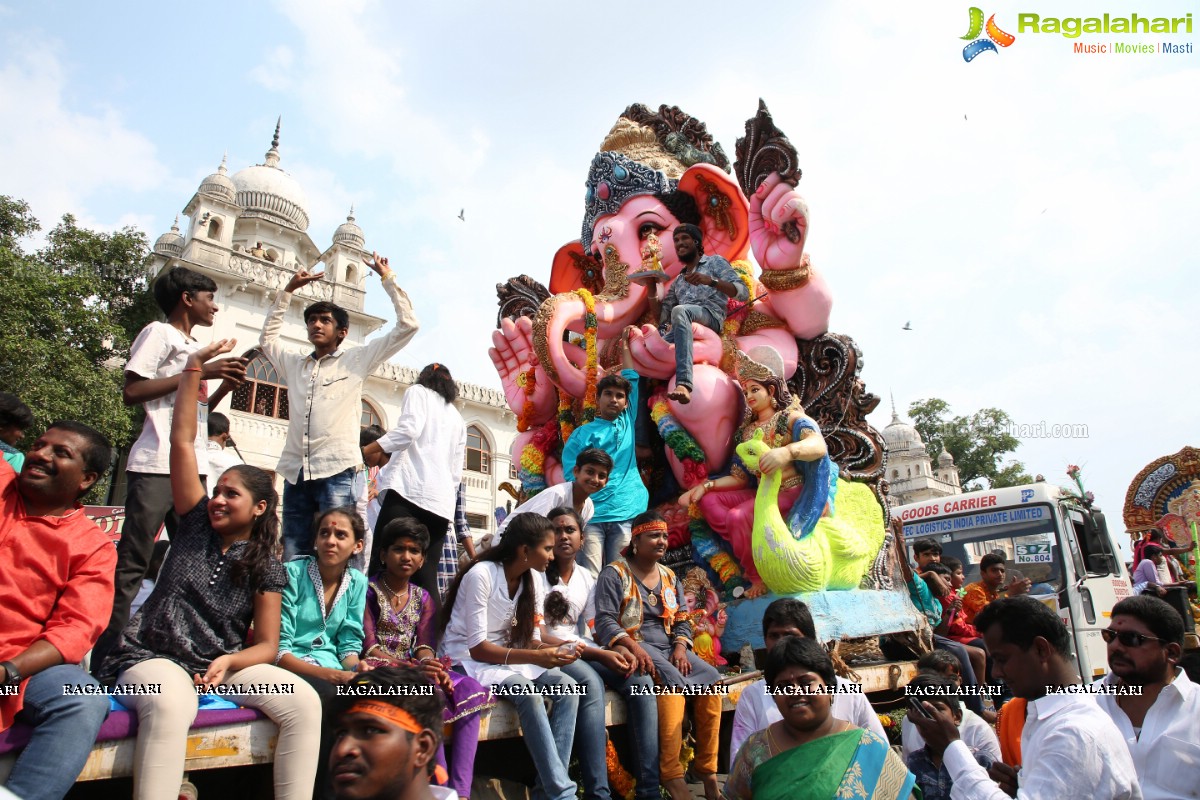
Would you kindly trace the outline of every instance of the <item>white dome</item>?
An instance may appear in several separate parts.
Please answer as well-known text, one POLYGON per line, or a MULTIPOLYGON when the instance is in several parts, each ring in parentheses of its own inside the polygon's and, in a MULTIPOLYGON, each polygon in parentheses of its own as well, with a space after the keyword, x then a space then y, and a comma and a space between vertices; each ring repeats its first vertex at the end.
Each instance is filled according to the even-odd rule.
POLYGON ((938 461, 939 467, 949 467, 954 465, 954 459, 951 453, 944 447, 938 457, 938 461))
POLYGON ((356 223, 352 208, 344 223, 338 226, 333 235, 333 244, 344 244, 362 249, 365 247, 365 239, 363 231, 356 223))
POLYGON ((260 218, 305 232, 310 222, 306 210, 307 199, 297 181, 279 167, 279 124, 264 164, 248 167, 234 174, 232 180, 236 190, 235 202, 244 209, 238 218, 260 218))
POLYGON ((163 234, 157 239, 153 247, 153 252, 172 257, 177 257, 182 255, 184 242, 184 237, 180 234, 178 226, 178 217, 176 217, 170 231, 163 234))
POLYGON ((883 437, 888 451, 897 451, 917 449, 924 449, 924 444, 917 429, 912 425, 902 421, 894 411, 892 422, 883 429, 883 437))
POLYGON ((233 202, 236 194, 236 188, 233 181, 227 176, 226 159, 224 156, 217 172, 205 178, 198 189, 199 193, 215 197, 226 202, 233 202))

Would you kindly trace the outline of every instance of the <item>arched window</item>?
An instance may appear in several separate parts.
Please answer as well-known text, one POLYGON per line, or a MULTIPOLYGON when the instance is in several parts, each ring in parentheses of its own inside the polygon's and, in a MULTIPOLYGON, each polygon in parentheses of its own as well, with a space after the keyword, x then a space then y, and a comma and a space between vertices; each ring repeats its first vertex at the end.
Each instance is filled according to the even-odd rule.
POLYGON ((212 217, 208 223, 208 230, 207 234, 209 239, 214 240, 219 240, 221 233, 221 223, 220 218, 212 217))
POLYGON ((361 410, 360 427, 368 427, 372 425, 376 425, 382 428, 383 426, 381 415, 376 410, 367 400, 362 399, 361 410))
POLYGON ((231 399, 231 409, 284 420, 289 419, 288 393, 271 362, 263 355, 259 353, 247 366, 247 381, 234 390, 231 399))
POLYGON ((356 268, 354 264, 349 264, 346 268, 346 277, 345 282, 352 286, 357 286, 358 276, 356 268))
POLYGON ((899 473, 898 469, 893 469, 892 478, 894 480, 898 480, 899 478, 899 473))
POLYGON ((478 426, 472 425, 467 430, 466 462, 465 467, 469 470, 486 474, 490 474, 490 447, 482 431, 478 426))

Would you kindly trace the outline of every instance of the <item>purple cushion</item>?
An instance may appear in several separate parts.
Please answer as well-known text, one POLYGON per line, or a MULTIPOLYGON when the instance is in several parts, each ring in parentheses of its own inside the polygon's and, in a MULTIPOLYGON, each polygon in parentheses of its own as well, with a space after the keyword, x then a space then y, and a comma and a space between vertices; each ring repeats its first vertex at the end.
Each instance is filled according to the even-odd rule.
MULTIPOLYGON (((260 711, 250 708, 236 708, 238 709, 200 710, 191 728, 197 729, 229 724, 248 722, 265 717, 260 711)), ((97 742, 123 739, 135 736, 137 729, 137 716, 131 711, 110 711, 102 725, 97 736, 97 742)), ((23 747, 28 743, 32 729, 28 724, 18 722, 6 730, 0 732, 0 755, 23 747)))

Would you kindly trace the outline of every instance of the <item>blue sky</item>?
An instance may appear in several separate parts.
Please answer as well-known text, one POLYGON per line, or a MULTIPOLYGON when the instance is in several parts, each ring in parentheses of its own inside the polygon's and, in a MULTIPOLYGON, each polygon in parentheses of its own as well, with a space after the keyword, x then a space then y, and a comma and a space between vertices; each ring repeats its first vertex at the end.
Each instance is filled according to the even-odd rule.
MULTIPOLYGON (((467 381, 499 385, 486 353, 495 314, 494 284, 521 272, 545 281, 555 249, 578 235, 586 164, 618 114, 631 102, 676 104, 705 121, 728 151, 762 96, 799 151, 812 222, 809 252, 836 292, 831 329, 854 337, 865 354, 864 380, 885 399, 872 419, 880 428, 890 420, 889 391, 902 410, 919 397, 942 396, 958 413, 999 406, 1024 425, 1087 425, 1087 437, 1027 439, 1017 454, 1030 470, 1064 482, 1067 463, 1082 464, 1086 481, 1115 522, 1129 481, 1146 462, 1196 442, 1197 251, 1200 209, 1200 55, 1079 55, 1062 35, 1017 33, 1016 14, 1182 16, 1196 7, 1188 3, 1034 2, 984 7, 1017 42, 966 64, 961 55, 969 4, 800 3, 651 5, 643 3, 339 3, 304 0, 277 4, 45 3, 0 5, 0 192, 25 198, 48 228, 64 212, 100 229, 135 224, 155 239, 228 150, 230 171, 262 161, 277 115, 283 115, 282 163, 309 195, 310 235, 323 247, 353 202, 370 246, 389 256, 415 299, 423 330, 398 360, 415 367, 438 359, 467 381)), ((1196 35, 1081 37, 1084 42, 1193 42, 1196 35)), ((378 295, 368 308, 387 315, 378 295)))

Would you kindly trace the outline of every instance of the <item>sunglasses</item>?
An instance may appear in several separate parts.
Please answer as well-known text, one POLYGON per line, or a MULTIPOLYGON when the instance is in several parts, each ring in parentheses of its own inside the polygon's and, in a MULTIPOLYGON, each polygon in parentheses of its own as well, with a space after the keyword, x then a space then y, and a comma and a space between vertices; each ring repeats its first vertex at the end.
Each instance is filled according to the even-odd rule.
POLYGON ((1104 629, 1099 632, 1106 643, 1111 643, 1117 639, 1123 646, 1133 648, 1141 647, 1146 641, 1157 641, 1159 642, 1166 641, 1158 637, 1147 636, 1133 631, 1115 631, 1111 629, 1104 629))

